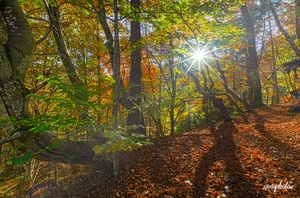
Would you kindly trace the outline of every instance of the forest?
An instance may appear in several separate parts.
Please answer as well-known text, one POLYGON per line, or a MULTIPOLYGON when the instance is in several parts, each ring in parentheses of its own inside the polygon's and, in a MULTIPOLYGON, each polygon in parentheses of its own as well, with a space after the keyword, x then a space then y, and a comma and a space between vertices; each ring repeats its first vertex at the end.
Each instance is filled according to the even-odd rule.
POLYGON ((300 143, 300 91, 297 71, 300 66, 300 0, 200 0, 196 1, 180 0, 0 0, 0 197, 220 197, 300 197, 300 143))

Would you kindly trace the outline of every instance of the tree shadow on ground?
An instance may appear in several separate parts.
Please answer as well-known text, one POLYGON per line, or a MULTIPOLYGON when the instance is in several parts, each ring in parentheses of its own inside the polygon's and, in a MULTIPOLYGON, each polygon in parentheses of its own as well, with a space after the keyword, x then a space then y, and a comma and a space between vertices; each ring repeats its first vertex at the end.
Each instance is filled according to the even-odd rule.
MULTIPOLYGON (((251 136, 249 140, 253 142, 257 145, 257 149, 261 152, 273 157, 275 164, 277 170, 276 173, 270 172, 269 174, 268 169, 265 170, 267 175, 265 179, 268 180, 275 181, 275 183, 285 180, 284 182, 289 182, 292 186, 299 186, 300 182, 298 178, 300 178, 300 166, 299 162, 300 158, 300 150, 292 146, 288 143, 284 142, 284 139, 293 138, 293 132, 297 133, 298 128, 288 124, 290 121, 285 106, 277 105, 272 105, 277 108, 265 107, 263 112, 256 111, 252 111, 246 116, 242 118, 243 123, 250 123, 249 119, 251 119, 251 123, 255 123, 253 127, 261 136, 251 136), (282 133, 284 121, 288 126, 286 129, 286 134, 282 133), (271 129, 266 127, 272 127, 275 133, 270 133, 271 129), (278 138, 276 135, 276 129, 280 130, 279 131, 278 138), (286 175, 281 177, 281 174, 286 175), (283 134, 285 137, 281 138, 283 134)), ((295 194, 300 194, 300 189, 298 187, 288 190, 293 192, 295 194)))
MULTIPOLYGON (((238 132, 235 126, 232 122, 227 122, 212 126, 211 126, 210 130, 213 136, 215 141, 214 145, 203 157, 199 165, 198 171, 197 171, 194 183, 194 197, 206 197, 207 191, 210 188, 214 188, 219 190, 223 190, 230 197, 244 197, 242 198, 264 197, 263 195, 259 195, 257 191, 254 188, 251 182, 248 181, 248 179, 236 153, 239 148, 236 145, 232 135, 238 132), (209 177, 211 166, 212 168, 213 164, 220 161, 224 162, 226 167, 224 181, 222 181, 223 186, 218 186, 210 185, 210 183, 207 183, 207 178, 209 177)), ((217 175, 213 176, 217 178, 217 175)))
MULTIPOLYGON (((282 162, 286 163, 284 164, 289 163, 293 164, 293 162, 290 162, 289 158, 291 158, 295 156, 300 156, 300 150, 292 147, 290 144, 284 142, 278 138, 275 137, 266 130, 265 125, 268 123, 274 125, 278 124, 282 124, 279 120, 278 122, 277 116, 282 116, 283 112, 279 111, 276 110, 269 107, 265 107, 268 108, 268 112, 274 115, 272 115, 273 119, 269 119, 259 114, 255 111, 251 112, 251 113, 255 119, 255 122, 254 129, 260 133, 265 139, 261 139, 260 141, 268 142, 266 143, 268 144, 263 144, 262 143, 263 147, 259 147, 266 152, 267 152, 272 155, 278 155, 278 157, 288 157, 282 162)), ((300 172, 299 162, 298 164, 295 164, 295 171, 296 171, 300 172)), ((290 136, 290 138, 293 138, 287 129, 287 131, 286 136, 290 136)), ((269 118, 271 117, 270 115, 269 118)))
MULTIPOLYGON (((290 179, 300 178, 300 150, 295 148, 270 134, 266 129, 265 126, 266 122, 268 122, 272 123, 272 121, 269 121, 262 116, 257 113, 258 112, 253 112, 253 114, 257 120, 256 124, 254 126, 255 130, 256 130, 266 139, 262 139, 259 141, 263 141, 268 143, 266 144, 261 144, 260 149, 261 150, 271 155, 280 160, 276 162, 276 167, 280 167, 280 171, 282 171, 282 173, 288 173, 290 176, 290 178, 279 178, 279 180, 290 179)), ((300 194, 298 186, 300 185, 300 183, 299 179, 298 180, 297 182, 297 179, 293 185, 297 186, 297 190, 296 188, 291 189, 294 191, 298 190, 298 194, 299 192, 300 194)), ((291 134, 290 135, 288 130, 285 136, 290 136, 290 138, 293 138, 291 134)))

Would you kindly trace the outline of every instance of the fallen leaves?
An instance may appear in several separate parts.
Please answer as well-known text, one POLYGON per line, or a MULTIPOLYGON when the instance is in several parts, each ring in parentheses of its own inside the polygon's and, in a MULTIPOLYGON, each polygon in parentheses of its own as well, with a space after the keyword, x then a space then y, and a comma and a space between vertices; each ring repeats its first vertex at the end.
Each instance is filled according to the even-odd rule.
MULTIPOLYGON (((231 122, 225 122, 189 132, 184 134, 161 138, 153 140, 153 145, 134 151, 120 153, 120 174, 118 178, 105 181, 86 193, 83 197, 130 197, 219 197, 242 197, 246 198, 259 197, 300 197, 300 126, 299 122, 300 116, 289 116, 286 112, 288 105, 277 105, 253 111, 235 119, 231 122), (287 189, 279 189, 275 192, 271 187, 279 184, 281 182, 294 187, 287 189), (115 185, 109 185, 105 183, 112 183, 115 185)), ((77 197, 75 193, 71 196, 69 191, 69 197, 77 197)))

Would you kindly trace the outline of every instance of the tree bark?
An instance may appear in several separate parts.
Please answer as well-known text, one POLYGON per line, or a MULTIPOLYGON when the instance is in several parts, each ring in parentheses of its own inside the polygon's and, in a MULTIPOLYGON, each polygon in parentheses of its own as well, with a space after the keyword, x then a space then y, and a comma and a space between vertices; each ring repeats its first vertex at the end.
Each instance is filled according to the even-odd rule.
POLYGON ((254 25, 250 14, 246 5, 245 3, 245 5, 241 7, 242 14, 244 19, 245 27, 246 25, 247 41, 246 63, 247 81, 249 89, 248 93, 250 105, 253 108, 258 108, 264 106, 264 104, 262 100, 261 83, 259 73, 259 67, 257 53, 256 49, 256 45, 254 29, 254 25))
POLYGON ((141 38, 141 31, 139 19, 139 14, 138 10, 140 7, 140 0, 132 0, 130 4, 133 10, 133 14, 131 24, 130 42, 132 50, 131 55, 130 83, 129 81, 130 88, 129 99, 126 106, 129 111, 128 115, 126 119, 126 123, 128 127, 128 134, 137 133, 146 135, 146 131, 144 121, 143 114, 141 109, 142 99, 142 79, 141 56, 141 47, 139 42, 141 38))
POLYGON ((114 61, 113 57, 114 51, 114 40, 112 32, 110 28, 106 19, 106 12, 104 2, 103 0, 98 0, 98 9, 95 5, 93 1, 89 0, 89 1, 93 7, 93 9, 96 13, 100 22, 100 24, 104 32, 106 39, 106 41, 105 45, 109 53, 110 57, 110 61, 112 66, 114 65, 114 61))
MULTIPOLYGON (((177 91, 176 86, 176 75, 174 72, 174 59, 172 50, 170 52, 169 64, 169 68, 171 83, 171 87, 170 94, 171 98, 170 111, 170 135, 174 135, 175 131, 175 109, 176 91, 177 91)), ((169 44, 171 48, 174 49, 173 39, 171 35, 170 36, 169 34, 170 38, 169 44)))
MULTIPOLYGON (((44 3, 47 9, 50 21, 50 26, 52 30, 59 55, 62 61, 67 75, 72 85, 76 90, 76 104, 79 111, 79 119, 87 122, 89 109, 85 102, 88 101, 88 92, 84 82, 80 77, 77 72, 76 66, 73 61, 68 48, 64 39, 59 20, 60 16, 59 15, 59 7, 51 5, 48 0, 44 0, 44 3)), ((77 129, 78 130, 83 130, 87 131, 87 136, 90 137, 96 134, 91 134, 94 133, 86 125, 77 129)), ((56 4, 58 2, 54 1, 56 4)))
POLYGON ((78 77, 77 71, 73 62, 66 44, 64 39, 62 33, 59 21, 59 10, 58 6, 54 7, 49 4, 48 0, 44 0, 48 13, 50 19, 51 27, 54 37, 56 44, 58 49, 59 55, 61 58, 64 66, 66 70, 67 75, 70 81, 73 85, 82 84, 83 84, 82 80, 78 77))
POLYGON ((32 57, 35 45, 34 40, 28 23, 18 2, 19 1, 1 0, 0 27, 0 37, 1 41, 0 50, 1 55, 0 58, 0 67, 1 71, 0 76, 0 87, 1 101, 9 117, 13 117, 18 120, 29 117, 27 106, 28 100, 26 96, 29 92, 29 90, 25 88, 24 83, 25 72, 26 72, 32 57))

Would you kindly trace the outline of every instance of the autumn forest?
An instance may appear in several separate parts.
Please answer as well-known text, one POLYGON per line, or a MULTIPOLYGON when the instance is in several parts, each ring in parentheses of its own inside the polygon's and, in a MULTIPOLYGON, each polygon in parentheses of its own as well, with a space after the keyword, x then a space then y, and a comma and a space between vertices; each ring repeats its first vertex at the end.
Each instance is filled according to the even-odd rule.
POLYGON ((0 0, 0 197, 220 197, 300 197, 300 158, 300 116, 300 81, 296 71, 300 65, 300 0, 219 0, 213 1, 159 0, 0 0))

